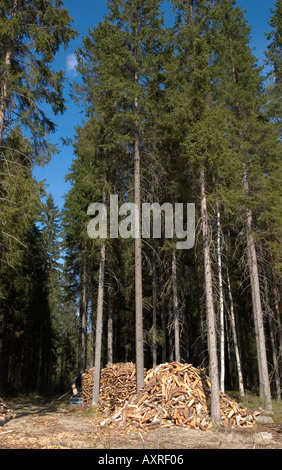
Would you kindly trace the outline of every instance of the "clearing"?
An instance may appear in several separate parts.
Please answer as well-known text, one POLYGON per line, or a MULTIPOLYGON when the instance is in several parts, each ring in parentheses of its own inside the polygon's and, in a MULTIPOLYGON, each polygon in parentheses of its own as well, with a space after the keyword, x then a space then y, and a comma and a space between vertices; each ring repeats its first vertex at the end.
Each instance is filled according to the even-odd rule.
MULTIPOLYGON (((0 427, 0 449, 161 449, 282 449, 282 404, 274 403, 274 413, 272 417, 273 422, 265 424, 257 423, 253 429, 238 429, 234 427, 230 429, 215 427, 207 431, 188 429, 183 426, 174 426, 145 432, 130 428, 123 428, 118 425, 100 425, 103 416, 92 408, 76 407, 69 405, 68 399, 46 399, 35 395, 28 397, 19 397, 15 399, 4 400, 15 412, 17 416, 0 427)), ((255 410, 251 399, 246 398, 246 405, 251 411, 255 410)))

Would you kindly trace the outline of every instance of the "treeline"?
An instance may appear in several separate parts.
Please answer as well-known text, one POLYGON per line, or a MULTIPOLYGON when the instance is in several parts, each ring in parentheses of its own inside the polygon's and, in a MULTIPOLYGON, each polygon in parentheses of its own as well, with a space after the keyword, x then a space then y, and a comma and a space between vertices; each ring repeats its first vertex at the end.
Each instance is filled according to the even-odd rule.
POLYGON ((60 46, 66 46, 76 34, 71 25, 72 21, 61 0, 2 0, 0 4, 0 208, 0 280, 0 394, 7 394, 33 392, 50 393, 56 388, 67 387, 73 374, 75 357, 75 305, 66 299, 64 273, 59 262, 61 258, 59 241, 60 227, 60 215, 52 196, 47 194, 43 184, 33 177, 33 166, 47 163, 56 150, 48 139, 49 134, 55 131, 55 124, 46 113, 47 109, 52 116, 65 111, 65 102, 63 95, 64 77, 62 71, 53 71, 52 62, 60 46))
POLYGON ((267 408, 271 410, 271 388, 280 397, 281 360, 281 330, 279 306, 281 211, 280 179, 281 171, 280 117, 277 98, 280 86, 279 30, 280 2, 272 13, 272 30, 266 55, 271 71, 265 81, 248 44, 250 31, 241 9, 232 1, 172 1, 175 21, 173 27, 165 27, 160 1, 109 2, 109 12, 105 19, 89 33, 77 54, 78 68, 83 81, 73 89, 76 99, 84 102, 87 121, 77 132, 74 163, 69 176, 72 188, 67 196, 63 217, 66 236, 66 260, 80 295, 80 372, 94 359, 95 373, 93 404, 98 401, 100 363, 130 360, 137 364, 137 388, 142 387, 143 369, 167 360, 185 361, 207 367, 213 384, 214 419, 219 417, 218 388, 231 387, 258 388, 267 408), (175 238, 147 239, 89 239, 86 228, 90 218, 86 211, 91 202, 105 202, 109 208, 110 195, 119 195, 119 201, 133 201, 140 210, 140 202, 196 202, 196 244, 193 250, 176 250, 175 238), (89 318, 92 338, 89 358, 87 354, 89 318))
MULTIPOLYGON (((73 87, 73 98, 84 105, 86 121, 76 132, 73 163, 67 178, 71 184, 60 219, 61 251, 57 253, 59 232, 50 223, 46 204, 41 225, 25 227, 17 223, 27 235, 23 241, 11 224, 9 241, 17 247, 9 252, 4 235, 1 275, 6 281, 1 311, 1 369, 10 387, 18 388, 23 380, 26 384, 31 370, 46 391, 46 379, 53 387, 69 375, 95 365, 94 404, 99 400, 99 367, 112 362, 131 361, 137 364, 137 388, 142 387, 143 369, 167 361, 183 361, 206 368, 212 382, 212 413, 214 419, 219 420, 218 389, 257 390, 267 409, 271 410, 271 395, 280 400, 281 374, 281 319, 279 310, 281 289, 281 56, 281 26, 282 2, 278 0, 270 15, 271 32, 267 36, 266 65, 267 77, 257 64, 249 43, 250 30, 243 12, 233 0, 171 0, 173 26, 167 26, 162 11, 162 2, 157 0, 108 0, 108 15, 83 39, 83 45, 77 52, 78 70, 82 80, 73 87), (92 202, 102 202, 109 208, 110 195, 118 195, 119 203, 134 202, 139 209, 142 203, 196 203, 196 232, 194 248, 186 250, 177 250, 175 233, 171 238, 132 238, 132 227, 128 225, 128 238, 91 239, 86 229, 93 215, 87 210, 92 202), (37 337, 34 343, 27 334, 29 330, 37 337), (27 261, 28 248, 36 251, 27 261), (32 276, 21 271, 33 267, 32 276), (64 255, 64 264, 58 264, 60 253, 64 255), (21 365, 15 362, 20 354, 23 359, 21 365)), ((7 167, 6 146, 16 159, 15 143, 7 144, 11 133, 7 126, 2 142, 2 168, 7 167)), ((8 221, 15 209, 11 197, 6 197, 7 184, 3 183, 1 188, 8 221)), ((33 200, 37 210, 36 192, 29 187, 25 190, 28 208, 33 200)), ((48 210, 57 215, 51 196, 48 197, 48 210)), ((11 180, 18 185, 18 177, 11 180)))

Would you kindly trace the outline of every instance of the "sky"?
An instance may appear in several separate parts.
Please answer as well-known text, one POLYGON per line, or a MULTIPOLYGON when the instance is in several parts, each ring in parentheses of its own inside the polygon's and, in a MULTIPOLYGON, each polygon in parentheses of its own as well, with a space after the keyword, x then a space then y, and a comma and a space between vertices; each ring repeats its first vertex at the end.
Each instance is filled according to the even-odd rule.
MULTIPOLYGON (((70 188, 70 183, 65 181, 65 176, 69 173, 74 156, 72 146, 63 145, 62 139, 74 138, 75 132, 75 128, 83 122, 83 111, 81 107, 72 102, 70 95, 71 84, 80 78, 75 69, 75 52, 82 44, 83 37, 87 36, 89 28, 90 30, 102 20, 107 11, 107 0, 64 0, 64 5, 68 10, 70 15, 73 19, 73 27, 77 30, 79 34, 76 39, 72 40, 66 50, 59 50, 52 68, 65 71, 66 77, 66 81, 64 93, 67 108, 66 112, 62 115, 51 117, 56 125, 56 132, 50 136, 50 141, 56 144, 58 153, 52 157, 51 162, 42 168, 35 166, 33 174, 38 181, 45 180, 47 193, 52 193, 56 205, 61 209, 64 203, 64 196, 70 188)), ((270 8, 274 8, 275 0, 237 0, 237 4, 245 10, 247 20, 252 29, 250 42, 254 55, 257 59, 259 65, 263 65, 264 55, 267 45, 265 33, 269 31, 270 8)), ((163 11, 168 18, 169 16, 170 6, 165 2, 163 11)))

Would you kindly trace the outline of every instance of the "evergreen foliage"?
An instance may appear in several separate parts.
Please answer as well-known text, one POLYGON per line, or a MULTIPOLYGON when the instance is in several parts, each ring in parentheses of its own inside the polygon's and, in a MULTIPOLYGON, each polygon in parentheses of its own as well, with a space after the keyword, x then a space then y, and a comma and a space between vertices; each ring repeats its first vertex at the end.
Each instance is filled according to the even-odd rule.
MULTIPOLYGON (((72 166, 66 178, 71 184, 61 215, 52 198, 32 176, 32 163, 52 154, 45 134, 54 130, 54 125, 35 104, 48 103, 54 113, 63 111, 62 76, 51 72, 50 64, 59 45, 66 45, 74 35, 67 12, 60 1, 0 1, 1 21, 1 73, 0 110, 3 114, 1 133, 1 280, 1 390, 65 391, 74 375, 94 365, 95 357, 99 367, 112 362, 137 361, 139 371, 161 362, 177 360, 206 368, 217 396, 219 383, 222 388, 257 389, 267 408, 271 409, 268 387, 274 397, 280 398, 282 337, 280 305, 281 287, 281 12, 281 0, 270 13, 271 32, 267 36, 266 64, 269 71, 266 79, 250 48, 250 30, 243 11, 234 0, 171 0, 174 24, 165 27, 161 0, 108 0, 108 12, 103 21, 88 32, 76 54, 81 81, 72 88, 73 99, 83 102, 86 120, 76 131, 72 166), (139 249, 132 238, 91 239, 87 232, 89 205, 95 202, 105 202, 108 208, 108 235, 110 198, 118 194, 119 204, 136 201, 154 203, 196 202, 196 245, 191 250, 177 250, 175 232, 172 238, 142 239, 139 249), (29 74, 23 74, 23 62, 28 61, 29 74), (137 293, 142 295, 142 304, 138 306, 137 293), (142 283, 135 282, 142 269, 142 283), (135 269, 141 252, 142 265, 135 269)), ((215 402, 211 416, 218 420, 215 402)))

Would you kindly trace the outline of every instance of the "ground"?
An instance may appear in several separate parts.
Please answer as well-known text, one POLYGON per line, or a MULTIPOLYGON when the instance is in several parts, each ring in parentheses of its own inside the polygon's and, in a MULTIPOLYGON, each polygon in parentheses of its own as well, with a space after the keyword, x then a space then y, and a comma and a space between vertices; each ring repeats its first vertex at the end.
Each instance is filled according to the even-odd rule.
POLYGON ((70 406, 68 400, 46 399, 36 396, 30 397, 19 397, 5 402, 16 412, 16 417, 0 426, 0 449, 161 449, 282 449, 282 436, 281 429, 282 405, 277 406, 277 410, 272 417, 273 422, 269 424, 257 424, 254 429, 226 429, 215 427, 208 431, 193 430, 178 426, 167 428, 162 428, 145 432, 137 430, 123 429, 116 425, 100 425, 102 416, 96 410, 70 406))

